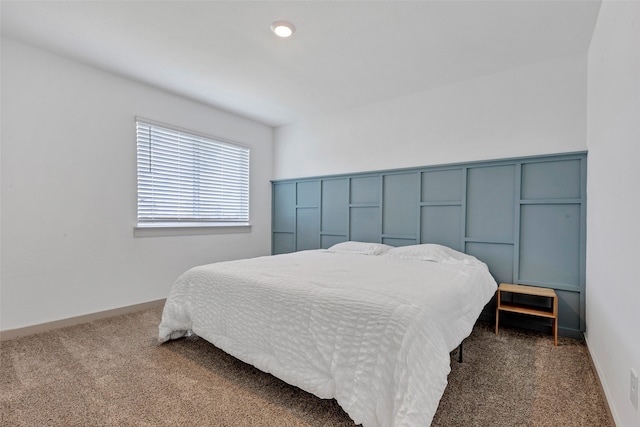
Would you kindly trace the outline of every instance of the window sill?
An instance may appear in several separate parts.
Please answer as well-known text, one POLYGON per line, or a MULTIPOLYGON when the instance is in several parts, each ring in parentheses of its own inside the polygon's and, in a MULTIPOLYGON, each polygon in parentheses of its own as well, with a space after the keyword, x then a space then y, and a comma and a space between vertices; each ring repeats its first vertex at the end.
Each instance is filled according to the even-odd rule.
POLYGON ((208 235, 217 234, 227 234, 250 233, 252 225, 248 223, 239 223, 235 224, 227 223, 159 223, 157 224, 137 224, 134 228, 134 237, 149 237, 172 236, 208 235))

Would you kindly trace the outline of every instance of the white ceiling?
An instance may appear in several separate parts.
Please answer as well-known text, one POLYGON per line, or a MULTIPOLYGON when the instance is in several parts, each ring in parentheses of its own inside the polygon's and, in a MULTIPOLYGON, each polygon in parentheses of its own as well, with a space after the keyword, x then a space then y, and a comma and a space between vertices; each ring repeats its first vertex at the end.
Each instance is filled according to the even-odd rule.
POLYGON ((315 115, 344 110, 531 63, 587 52, 601 1, 522 1, 237 1, 5 1, 1 3, 2 35, 49 50, 94 66, 275 126, 291 123, 315 115), (270 32, 270 24, 277 20, 288 20, 298 28, 292 39, 279 39, 270 32))

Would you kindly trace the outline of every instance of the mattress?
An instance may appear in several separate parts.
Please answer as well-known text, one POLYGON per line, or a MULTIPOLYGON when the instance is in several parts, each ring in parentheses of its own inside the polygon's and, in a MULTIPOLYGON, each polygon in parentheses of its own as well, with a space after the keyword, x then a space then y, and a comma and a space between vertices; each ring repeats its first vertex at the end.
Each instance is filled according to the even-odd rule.
POLYGON ((365 427, 390 426, 426 426, 430 424, 446 386, 450 365, 450 353, 468 336, 483 307, 495 293, 496 285, 485 264, 472 257, 434 262, 409 256, 371 255, 312 250, 288 254, 217 263, 192 268, 177 279, 167 298, 159 328, 159 341, 178 338, 192 332, 237 358, 321 398, 334 398, 355 422, 365 427))

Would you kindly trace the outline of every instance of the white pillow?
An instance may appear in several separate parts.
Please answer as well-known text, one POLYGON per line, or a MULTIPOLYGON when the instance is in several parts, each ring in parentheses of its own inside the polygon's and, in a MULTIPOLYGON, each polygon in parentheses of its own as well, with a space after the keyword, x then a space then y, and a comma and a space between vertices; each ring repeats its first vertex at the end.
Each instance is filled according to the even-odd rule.
POLYGON ((347 241, 336 244, 327 249, 329 252, 342 253, 372 255, 382 255, 393 247, 384 244, 352 241, 347 241))
POLYGON ((386 256, 393 256, 402 258, 446 263, 476 264, 481 262, 476 258, 442 245, 434 244, 421 244, 419 245, 412 245, 392 248, 385 253, 386 256))

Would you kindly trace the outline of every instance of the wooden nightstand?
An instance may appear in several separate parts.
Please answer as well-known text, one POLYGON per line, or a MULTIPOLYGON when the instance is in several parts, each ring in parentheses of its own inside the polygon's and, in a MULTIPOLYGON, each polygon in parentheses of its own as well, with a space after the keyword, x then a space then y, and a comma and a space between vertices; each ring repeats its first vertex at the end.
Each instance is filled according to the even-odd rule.
POLYGON ((551 318, 553 323, 554 345, 557 346, 558 326, 558 300, 557 295, 553 289, 530 286, 501 283, 498 288, 496 302, 496 335, 498 334, 499 316, 500 310, 543 317, 551 318), (502 302, 502 292, 513 293, 552 298, 552 311, 548 311, 541 309, 525 305, 506 302, 502 302))

